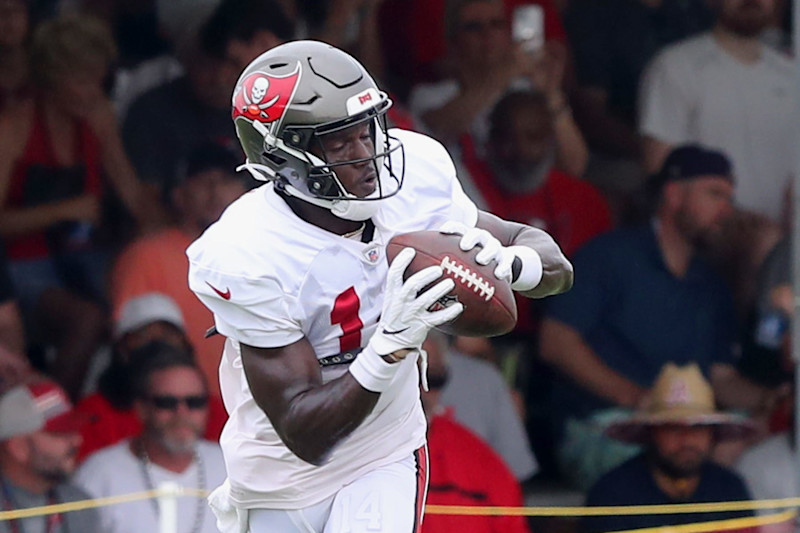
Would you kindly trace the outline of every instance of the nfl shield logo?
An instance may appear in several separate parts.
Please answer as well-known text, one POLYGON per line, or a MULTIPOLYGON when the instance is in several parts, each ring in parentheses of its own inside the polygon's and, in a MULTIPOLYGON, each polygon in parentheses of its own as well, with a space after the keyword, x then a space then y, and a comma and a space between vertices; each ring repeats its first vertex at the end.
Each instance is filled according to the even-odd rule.
POLYGON ((370 264, 376 264, 380 257, 380 253, 378 247, 371 247, 364 251, 364 255, 367 260, 370 264))

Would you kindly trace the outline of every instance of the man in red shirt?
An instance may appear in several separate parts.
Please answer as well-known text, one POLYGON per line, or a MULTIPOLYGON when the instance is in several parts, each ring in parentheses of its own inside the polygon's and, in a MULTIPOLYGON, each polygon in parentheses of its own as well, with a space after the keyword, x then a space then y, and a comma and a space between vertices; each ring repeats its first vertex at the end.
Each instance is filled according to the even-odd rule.
POLYGON ((553 128, 553 117, 542 94, 528 91, 517 91, 509 94, 500 100, 490 116, 489 142, 485 161, 479 158, 469 137, 462 138, 463 161, 474 186, 473 197, 477 196, 491 211, 511 220, 539 227, 554 235, 567 256, 571 256, 582 243, 612 227, 608 205, 598 190, 586 182, 555 168, 555 142, 553 128))
MULTIPOLYGON (((422 400, 428 423, 428 442, 430 474, 427 501, 427 505, 512 506, 520 507, 524 504, 520 485, 498 454, 483 440, 457 421, 450 411, 439 404, 440 392, 447 380, 447 367, 443 351, 432 349, 429 353, 428 381, 429 391, 422 391, 422 400)), ((421 533, 440 533, 457 531, 462 533, 530 533, 524 516, 464 516, 445 514, 425 514, 421 533)))
MULTIPOLYGON (((556 168, 555 161, 556 144, 553 126, 554 118, 548 108, 545 96, 537 92, 519 91, 510 93, 500 100, 491 114, 486 159, 480 158, 470 136, 466 135, 461 138, 462 161, 468 177, 462 173, 461 180, 468 195, 480 206, 506 219, 541 228, 554 236, 568 258, 585 242, 613 226, 608 204, 600 192, 591 185, 556 168)), ((536 331, 536 321, 530 308, 531 302, 517 299, 518 311, 517 334, 536 331)))

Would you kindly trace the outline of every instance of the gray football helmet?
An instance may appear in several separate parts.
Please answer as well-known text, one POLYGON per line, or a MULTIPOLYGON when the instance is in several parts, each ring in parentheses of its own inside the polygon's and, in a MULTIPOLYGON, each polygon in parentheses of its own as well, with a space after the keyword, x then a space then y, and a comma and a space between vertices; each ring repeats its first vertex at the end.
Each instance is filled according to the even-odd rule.
POLYGON ((386 93, 381 91, 361 64, 348 54, 325 43, 314 41, 294 41, 275 47, 255 59, 244 71, 237 82, 232 99, 232 115, 240 142, 247 157, 244 167, 258 180, 274 180, 286 193, 330 210, 338 217, 350 220, 366 220, 376 213, 382 200, 397 193, 403 182, 403 164, 393 166, 390 154, 396 150, 404 157, 401 141, 388 135, 385 115, 392 103, 386 93), (325 153, 319 137, 368 122, 376 153, 370 159, 379 177, 376 191, 365 198, 356 197, 348 192, 337 177, 336 167, 363 162, 363 159, 330 163, 312 153, 310 148, 317 146, 317 153, 325 153))

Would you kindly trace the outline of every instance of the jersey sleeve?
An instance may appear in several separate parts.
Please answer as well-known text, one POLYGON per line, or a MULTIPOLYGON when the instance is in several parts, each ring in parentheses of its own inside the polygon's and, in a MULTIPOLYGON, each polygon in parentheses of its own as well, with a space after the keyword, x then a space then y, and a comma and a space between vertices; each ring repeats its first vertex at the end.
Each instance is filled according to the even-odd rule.
MULTIPOLYGON (((449 197, 447 201, 449 208, 445 218, 437 227, 449 220, 455 220, 463 223, 468 226, 476 226, 478 218, 478 208, 465 192, 458 175, 454 161, 445 147, 436 140, 430 139, 432 143, 431 147, 426 147, 425 152, 436 170, 436 174, 445 182, 444 188, 448 191, 449 197)), ((428 195, 427 191, 418 191, 419 197, 428 195)))
POLYGON ((265 348, 285 346, 294 342, 303 337, 300 317, 294 315, 294 299, 281 285, 277 279, 268 277, 251 279, 225 274, 190 260, 189 283, 191 289, 206 307, 213 311, 216 329, 219 333, 248 345, 265 348))

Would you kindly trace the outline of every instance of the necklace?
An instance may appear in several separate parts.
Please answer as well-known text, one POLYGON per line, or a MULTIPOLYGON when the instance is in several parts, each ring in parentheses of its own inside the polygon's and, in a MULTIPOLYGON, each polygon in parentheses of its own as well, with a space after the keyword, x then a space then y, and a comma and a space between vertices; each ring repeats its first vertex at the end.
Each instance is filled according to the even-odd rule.
POLYGON ((354 238, 359 235, 363 232, 367 224, 363 223, 362 223, 359 228, 351 232, 343 234, 342 237, 345 238, 350 238, 350 239, 354 238))
MULTIPOLYGON (((147 490, 154 490, 155 486, 151 472, 152 468, 152 464, 142 442, 140 440, 137 447, 139 452, 138 456, 147 490)), ((195 446, 193 453, 193 461, 196 465, 197 469, 197 489, 206 489, 206 478, 205 467, 200 454, 195 446)), ((197 504, 193 524, 190 533, 199 533, 203 520, 205 508, 204 502, 202 498, 196 498, 197 504)), ((160 514, 157 499, 150 499, 157 518, 160 514)))

